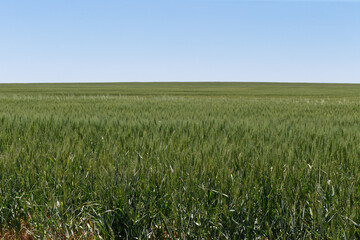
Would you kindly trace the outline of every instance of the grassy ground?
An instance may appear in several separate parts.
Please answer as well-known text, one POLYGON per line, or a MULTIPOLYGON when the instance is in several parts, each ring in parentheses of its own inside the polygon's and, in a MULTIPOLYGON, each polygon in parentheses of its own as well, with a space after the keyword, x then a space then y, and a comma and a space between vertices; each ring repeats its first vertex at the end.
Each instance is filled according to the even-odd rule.
POLYGON ((17 237, 43 239, 115 239, 163 239, 312 239, 354 239, 360 236, 360 85, 318 84, 213 83, 111 83, 105 84, 0 84, 0 238, 17 237))

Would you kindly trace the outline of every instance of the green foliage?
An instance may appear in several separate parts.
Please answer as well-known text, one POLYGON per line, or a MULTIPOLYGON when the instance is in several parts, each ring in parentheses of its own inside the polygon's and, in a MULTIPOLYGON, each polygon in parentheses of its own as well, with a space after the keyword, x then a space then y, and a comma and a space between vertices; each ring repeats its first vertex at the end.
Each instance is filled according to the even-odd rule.
POLYGON ((360 114, 360 85, 225 83, 125 83, 121 84, 64 84, 0 85, 0 236, 11 229, 18 233, 24 228, 37 239, 75 238, 137 239, 257 239, 352 239, 360 237, 360 114))

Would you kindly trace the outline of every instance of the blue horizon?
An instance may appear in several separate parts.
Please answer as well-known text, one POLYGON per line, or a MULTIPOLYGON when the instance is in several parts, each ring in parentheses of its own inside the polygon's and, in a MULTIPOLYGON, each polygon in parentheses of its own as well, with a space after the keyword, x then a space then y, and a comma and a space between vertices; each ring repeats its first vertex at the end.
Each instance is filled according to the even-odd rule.
POLYGON ((53 2, 42 0, 34 2, 17 0, 4 2, 0 10, 0 27, 2 34, 0 41, 0 83, 83 82, 211 82, 216 81, 237 82, 360 83, 360 1, 348 1, 324 0, 310 1, 287 0, 234 1, 201 0, 173 1, 157 0, 149 2, 144 0, 128 1, 104 0, 106 1, 88 0, 53 2))

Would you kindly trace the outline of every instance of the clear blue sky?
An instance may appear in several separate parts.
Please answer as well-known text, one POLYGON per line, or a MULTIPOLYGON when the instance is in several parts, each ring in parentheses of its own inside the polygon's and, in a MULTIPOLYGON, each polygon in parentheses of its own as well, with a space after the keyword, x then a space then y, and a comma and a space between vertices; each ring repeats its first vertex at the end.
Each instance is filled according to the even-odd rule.
POLYGON ((312 0, 303 1, 285 0, 280 1, 204 0, 65 0, 58 1, 42 0, 0 0, 0 82, 16 82, 147 81, 256 81, 319 82, 360 82, 360 1, 312 0))

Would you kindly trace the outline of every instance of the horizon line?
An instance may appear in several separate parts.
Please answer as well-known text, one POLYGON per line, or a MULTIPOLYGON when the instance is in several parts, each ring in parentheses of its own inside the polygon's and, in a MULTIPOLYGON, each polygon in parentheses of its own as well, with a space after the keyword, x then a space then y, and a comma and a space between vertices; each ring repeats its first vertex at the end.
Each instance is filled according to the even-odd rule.
POLYGON ((52 82, 0 82, 0 84, 91 84, 91 83, 95 84, 99 84, 104 83, 102 84, 111 83, 286 83, 290 84, 292 83, 296 84, 300 83, 305 84, 360 84, 360 82, 318 82, 314 81, 310 82, 306 81, 211 81, 207 80, 205 81, 82 81, 64 82, 60 81, 52 82))

